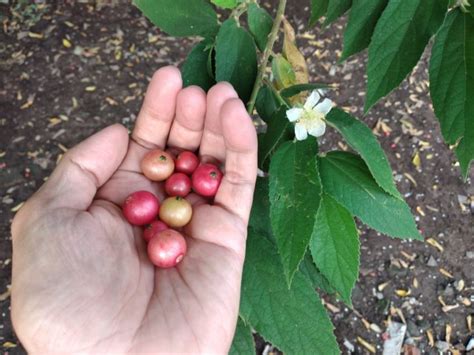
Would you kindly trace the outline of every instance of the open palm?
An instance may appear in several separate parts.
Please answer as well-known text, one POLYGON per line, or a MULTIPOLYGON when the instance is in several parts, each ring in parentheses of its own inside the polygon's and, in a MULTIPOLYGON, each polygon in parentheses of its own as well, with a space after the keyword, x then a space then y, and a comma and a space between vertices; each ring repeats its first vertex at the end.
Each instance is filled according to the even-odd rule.
POLYGON ((255 129, 236 93, 229 84, 221 83, 213 87, 207 95, 197 87, 182 88, 180 72, 171 66, 157 70, 152 79, 130 141, 127 132, 121 125, 110 126, 70 150, 47 182, 25 205, 16 216, 12 227, 13 245, 12 317, 16 332, 27 350, 34 352, 91 352, 224 353, 228 351, 234 334, 238 313, 241 277, 245 251, 246 230, 256 176, 257 145, 255 129), (140 228, 130 226, 123 218, 119 207, 129 193, 139 190, 148 190, 162 197, 162 187, 147 180, 140 172, 139 162, 149 149, 167 146, 198 150, 203 158, 224 162, 224 178, 212 206, 197 196, 189 196, 194 206, 193 217, 186 229, 188 253, 177 267, 170 269, 156 269, 148 260, 140 228))

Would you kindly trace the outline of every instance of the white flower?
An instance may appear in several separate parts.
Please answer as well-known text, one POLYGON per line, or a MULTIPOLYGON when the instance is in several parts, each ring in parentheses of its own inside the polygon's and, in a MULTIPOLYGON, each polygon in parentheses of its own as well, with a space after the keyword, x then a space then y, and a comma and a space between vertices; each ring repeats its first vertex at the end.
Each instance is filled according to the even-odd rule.
POLYGON ((467 12, 470 11, 466 8, 471 6, 469 2, 469 0, 458 0, 457 3, 457 5, 461 7, 461 9, 465 12, 467 12))
POLYGON ((326 98, 319 102, 321 98, 319 90, 314 90, 308 98, 302 108, 298 107, 292 108, 286 111, 286 114, 289 121, 295 123, 295 135, 297 140, 303 140, 307 138, 308 134, 317 137, 322 136, 325 132, 326 127, 325 118, 326 114, 332 109, 333 103, 332 101, 326 98))

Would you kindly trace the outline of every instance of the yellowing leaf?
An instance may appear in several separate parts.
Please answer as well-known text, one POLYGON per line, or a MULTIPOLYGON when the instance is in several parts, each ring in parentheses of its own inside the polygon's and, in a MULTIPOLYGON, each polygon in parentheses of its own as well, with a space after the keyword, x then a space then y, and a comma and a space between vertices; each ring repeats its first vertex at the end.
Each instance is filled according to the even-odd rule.
POLYGON ((376 349, 374 345, 371 344, 364 339, 358 336, 357 339, 358 343, 359 343, 364 347, 370 352, 374 354, 376 353, 376 349))
POLYGON ((277 55, 272 62, 272 75, 273 73, 275 87, 279 90, 283 89, 296 84, 296 76, 293 68, 289 62, 281 55, 277 55))
POLYGON ((443 246, 438 243, 434 238, 429 238, 425 240, 427 241, 426 242, 431 245, 437 249, 441 252, 445 251, 444 250, 443 246))
POLYGON ((421 159, 418 151, 417 151, 414 156, 412 162, 414 166, 418 169, 421 167, 421 159))
POLYGON ((23 206, 24 202, 21 202, 21 203, 17 205, 12 208, 11 207, 11 212, 16 212, 23 206))
POLYGON ((295 73, 296 81, 297 84, 304 84, 309 82, 309 76, 307 64, 305 59, 303 55, 299 50, 296 45, 295 36, 295 32, 293 28, 289 22, 285 19, 283 19, 284 40, 283 45, 283 54, 293 68, 295 73))
POLYGON ((67 48, 71 48, 72 47, 72 43, 67 39, 65 37, 62 41, 63 46, 67 48))
POLYGON ((39 33, 29 32, 28 35, 30 38, 39 39, 43 39, 44 37, 45 36, 41 33, 39 33))
POLYGON ((5 348, 13 348, 17 347, 17 344, 14 343, 9 341, 5 341, 7 342, 4 342, 2 346, 5 348))
POLYGON ((398 295, 396 296, 402 297, 406 297, 411 294, 411 292, 408 288, 408 290, 400 289, 398 289, 394 292, 398 295))

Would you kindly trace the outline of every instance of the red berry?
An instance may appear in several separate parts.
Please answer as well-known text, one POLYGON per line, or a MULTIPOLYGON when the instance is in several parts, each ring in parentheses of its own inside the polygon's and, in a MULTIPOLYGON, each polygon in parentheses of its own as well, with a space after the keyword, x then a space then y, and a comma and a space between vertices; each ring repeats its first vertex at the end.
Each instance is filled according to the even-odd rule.
POLYGON ((151 193, 147 191, 137 191, 128 196, 124 202, 122 209, 124 215, 128 222, 134 225, 144 225, 150 223, 155 219, 158 214, 160 208, 160 204, 158 199, 151 193))
POLYGON ((143 159, 141 163, 141 168, 144 175, 149 179, 153 181, 164 181, 173 173, 174 169, 174 161, 172 156, 168 153, 164 151, 159 149, 155 149, 147 153, 143 159))
POLYGON ((175 197, 169 197, 163 201, 161 206, 159 215, 161 220, 171 227, 179 228, 185 226, 191 220, 192 214, 192 207, 190 203, 185 199, 181 197, 177 196, 175 197))
POLYGON ((175 266, 182 260, 185 255, 187 250, 186 241, 182 234, 172 229, 167 229, 167 230, 160 232, 153 237, 148 244, 147 250, 149 259, 156 266, 162 268, 170 268, 175 266))
POLYGON ((201 164, 195 171, 192 176, 192 187, 195 192, 203 196, 208 197, 212 197, 216 194, 222 179, 223 174, 218 167, 213 164, 208 163, 204 164, 201 164))
POLYGON ((156 220, 145 226, 143 233, 143 237, 146 242, 149 242, 154 235, 160 232, 169 228, 165 223, 159 220, 156 220))
POLYGON ((170 196, 179 196, 184 197, 188 195, 191 190, 191 179, 186 175, 182 173, 175 173, 169 177, 166 181, 165 185, 165 189, 166 193, 170 196))
POLYGON ((195 171, 199 164, 199 160, 197 156, 192 152, 188 151, 184 151, 180 153, 176 159, 175 166, 176 171, 184 173, 188 175, 190 175, 195 171))

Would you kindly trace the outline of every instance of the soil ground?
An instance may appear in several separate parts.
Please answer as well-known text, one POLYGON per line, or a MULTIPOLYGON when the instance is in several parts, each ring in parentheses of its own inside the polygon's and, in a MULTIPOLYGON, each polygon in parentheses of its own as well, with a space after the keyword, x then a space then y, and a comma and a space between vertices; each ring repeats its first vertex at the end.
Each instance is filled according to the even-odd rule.
MULTIPOLYGON (((0 344, 7 353, 25 353, 13 332, 9 316, 9 291, 11 268, 11 245, 10 224, 16 210, 42 183, 66 149, 103 127, 116 122, 132 126, 138 112, 148 80, 157 68, 166 64, 180 64, 193 44, 192 40, 170 38, 157 30, 127 1, 118 6, 100 6, 69 2, 48 2, 47 6, 8 4, 9 0, 0 2, 0 177, 0 344)), ((391 163, 398 186, 410 205, 423 234, 430 242, 424 243, 393 240, 361 227, 362 259, 360 278, 354 291, 353 311, 329 296, 325 300, 336 327, 335 331, 343 352, 368 353, 371 346, 381 354, 388 320, 407 322, 408 330, 405 339, 405 352, 435 354, 444 347, 462 351, 473 335, 469 322, 474 313, 474 187, 471 182, 463 183, 452 151, 444 144, 429 99, 427 60, 425 56, 414 72, 397 90, 378 104, 364 117, 364 121, 377 133, 391 163)), ((307 57, 313 81, 338 84, 338 88, 328 95, 340 105, 361 118, 364 98, 366 53, 359 55, 342 64, 336 63, 341 51, 344 19, 325 29, 307 29, 308 10, 304 1, 290 1, 288 19, 299 28, 298 42, 307 57)), ((338 135, 331 133, 324 137, 323 149, 346 148, 338 135)), ((266 346, 259 341, 259 352, 266 346)))

